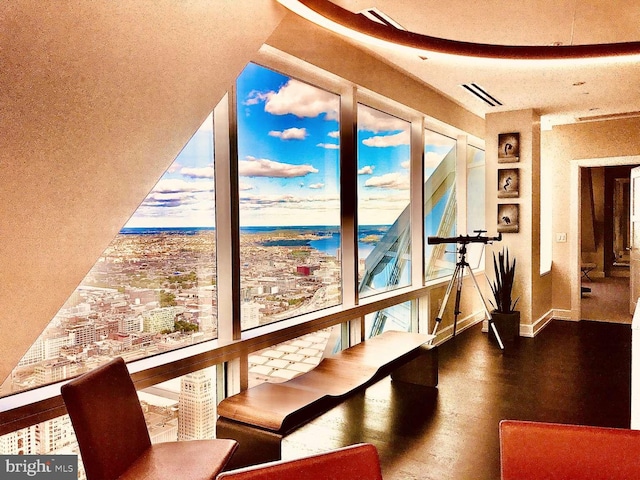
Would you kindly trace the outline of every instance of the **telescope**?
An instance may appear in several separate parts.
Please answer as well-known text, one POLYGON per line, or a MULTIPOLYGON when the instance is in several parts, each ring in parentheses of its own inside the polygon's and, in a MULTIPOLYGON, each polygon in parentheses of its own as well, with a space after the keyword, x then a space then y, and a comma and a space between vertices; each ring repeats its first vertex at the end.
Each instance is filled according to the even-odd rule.
POLYGON ((433 244, 456 243, 464 244, 475 243, 481 243, 486 244, 502 240, 502 234, 500 233, 495 237, 481 236, 482 233, 486 233, 486 230, 474 230, 475 235, 461 235, 457 237, 445 237, 429 236, 427 239, 427 243, 433 245, 433 244))
POLYGON ((442 320, 445 309, 448 303, 449 296, 455 285, 456 291, 453 330, 454 338, 456 334, 458 315, 461 313, 460 308, 460 301, 465 269, 469 271, 470 277, 481 300, 485 313, 485 317, 488 321, 488 327, 493 333, 501 350, 503 350, 504 346, 494 323, 476 279, 469 264, 466 259, 467 249, 467 244, 472 243, 478 243, 487 244, 496 241, 501 241, 502 237, 501 231, 497 237, 481 236, 487 230, 474 230, 475 235, 461 235, 457 237, 446 237, 428 236, 428 244, 435 244, 456 243, 461 245, 458 248, 458 260, 453 274, 450 280, 438 313, 432 333, 434 339, 436 332, 442 320))

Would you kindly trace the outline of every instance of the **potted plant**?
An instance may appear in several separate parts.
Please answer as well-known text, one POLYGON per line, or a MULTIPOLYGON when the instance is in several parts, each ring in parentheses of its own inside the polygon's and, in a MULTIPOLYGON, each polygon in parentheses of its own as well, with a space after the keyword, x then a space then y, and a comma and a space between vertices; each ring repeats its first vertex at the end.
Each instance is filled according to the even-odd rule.
POLYGON ((490 283, 491 290, 494 298, 494 302, 490 302, 494 309, 491 313, 492 319, 500 336, 504 343, 515 341, 519 337, 520 316, 520 312, 515 310, 519 297, 512 301, 515 274, 516 258, 510 259, 508 248, 503 248, 502 252, 493 253, 493 258, 495 277, 494 281, 490 283))

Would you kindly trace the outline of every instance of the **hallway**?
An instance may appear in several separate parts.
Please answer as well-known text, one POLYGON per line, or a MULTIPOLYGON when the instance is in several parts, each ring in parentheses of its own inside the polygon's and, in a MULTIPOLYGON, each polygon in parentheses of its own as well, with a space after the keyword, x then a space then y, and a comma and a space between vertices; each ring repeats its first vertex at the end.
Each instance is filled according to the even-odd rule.
POLYGON ((629 312, 629 277, 606 277, 604 278, 593 278, 591 281, 583 279, 582 286, 590 288, 591 292, 582 295, 581 304, 581 317, 582 319, 616 323, 631 324, 632 316, 629 312))

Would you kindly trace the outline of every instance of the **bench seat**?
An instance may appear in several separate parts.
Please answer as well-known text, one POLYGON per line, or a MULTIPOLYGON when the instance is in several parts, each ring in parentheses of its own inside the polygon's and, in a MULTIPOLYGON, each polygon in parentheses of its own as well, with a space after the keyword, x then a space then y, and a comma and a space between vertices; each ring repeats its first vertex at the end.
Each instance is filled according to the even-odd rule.
POLYGON ((393 380, 433 387, 437 387, 437 349, 428 345, 431 335, 393 331, 389 331, 367 340, 324 359, 313 370, 281 383, 264 383, 224 399, 218 406, 217 436, 221 438, 232 438, 238 440, 240 446, 234 457, 235 467, 280 459, 281 440, 288 433, 333 407, 352 394, 391 374, 393 380))

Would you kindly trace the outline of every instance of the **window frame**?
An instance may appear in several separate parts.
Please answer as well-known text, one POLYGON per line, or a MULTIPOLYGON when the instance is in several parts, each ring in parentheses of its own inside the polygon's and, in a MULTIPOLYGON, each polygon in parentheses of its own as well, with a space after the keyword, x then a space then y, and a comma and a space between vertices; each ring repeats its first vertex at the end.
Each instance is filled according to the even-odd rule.
MULTIPOLYGON (((247 358, 252 352, 326 328, 342 324, 350 334, 345 346, 364 340, 364 316, 403 302, 412 302, 414 328, 429 334, 428 299, 430 291, 448 283, 450 276, 426 282, 424 278, 423 178, 424 134, 426 128, 465 142, 484 143, 415 110, 264 45, 253 60, 257 64, 340 95, 340 171, 342 266, 342 304, 241 332, 239 309, 239 265, 233 260, 239 257, 239 227, 238 204, 230 200, 238 197, 237 152, 237 120, 235 116, 235 91, 233 87, 214 109, 214 126, 217 257, 218 278, 229 278, 229 282, 218 282, 218 338, 127 363, 136 388, 141 389, 211 366, 226 366, 224 395, 231 395, 246 386, 247 358), (411 253, 412 271, 411 285, 360 299, 357 293, 357 199, 356 124, 358 102, 381 110, 411 122, 411 253)), ((59 382, 11 394, 0 398, 0 436, 67 413, 59 389, 67 380, 59 382)), ((458 221, 466 216, 466 207, 457 211, 458 221)), ((458 161, 466 165, 466 156, 457 151, 458 161)), ((458 198, 458 205, 466 205, 466 199, 458 198)), ((466 172, 466 167, 455 172, 466 172)), ((457 195, 467 189, 458 189, 457 195)))

